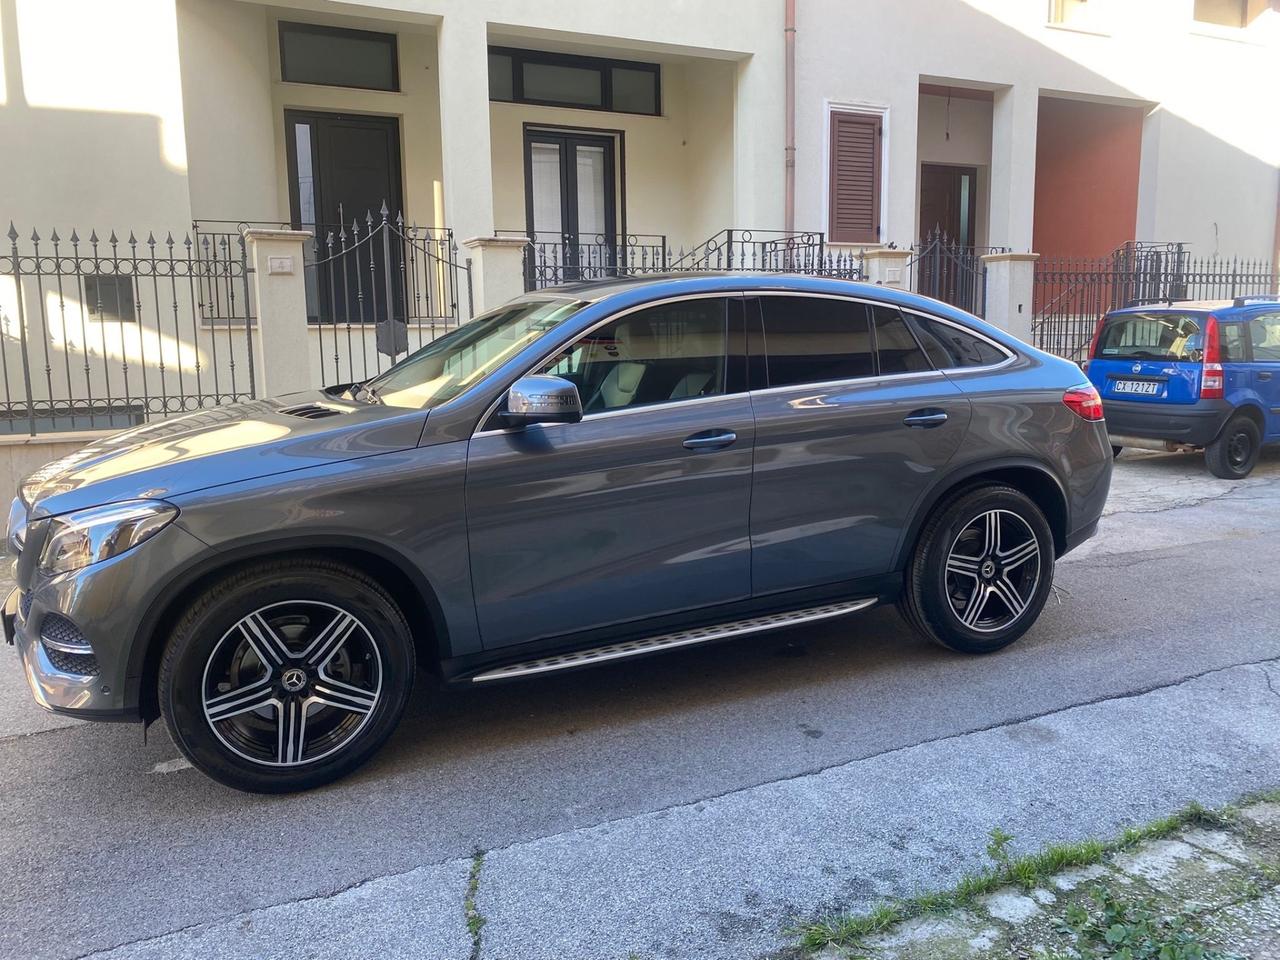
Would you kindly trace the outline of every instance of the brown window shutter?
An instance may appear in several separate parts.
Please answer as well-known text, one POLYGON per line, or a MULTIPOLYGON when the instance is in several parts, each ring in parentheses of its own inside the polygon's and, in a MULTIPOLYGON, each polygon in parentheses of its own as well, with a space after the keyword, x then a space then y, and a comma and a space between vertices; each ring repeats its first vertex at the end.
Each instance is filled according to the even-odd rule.
POLYGON ((881 130, 881 116, 847 112, 831 112, 829 191, 829 241, 837 243, 874 243, 880 240, 881 130))

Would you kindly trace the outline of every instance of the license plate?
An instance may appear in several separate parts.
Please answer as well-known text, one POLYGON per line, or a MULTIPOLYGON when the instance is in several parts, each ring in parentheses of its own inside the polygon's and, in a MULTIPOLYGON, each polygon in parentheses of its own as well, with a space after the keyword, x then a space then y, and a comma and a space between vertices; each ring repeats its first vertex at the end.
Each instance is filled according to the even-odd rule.
POLYGON ((1159 393, 1161 384, 1157 381, 1118 380, 1114 382, 1113 392, 1142 395, 1155 395, 1159 393))

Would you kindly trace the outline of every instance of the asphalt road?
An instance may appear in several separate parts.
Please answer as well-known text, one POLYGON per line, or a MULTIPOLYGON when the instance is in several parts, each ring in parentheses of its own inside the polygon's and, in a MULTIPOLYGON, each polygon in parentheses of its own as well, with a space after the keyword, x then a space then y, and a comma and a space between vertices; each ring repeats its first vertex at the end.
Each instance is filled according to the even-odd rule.
POLYGON ((752 956, 786 943, 783 928, 796 918, 942 882, 968 864, 992 822, 1019 824, 1024 838, 1070 836, 1175 807, 1193 795, 1211 802, 1280 780, 1280 677, 1280 454, 1270 453, 1249 481, 1214 481, 1195 456, 1125 454, 1101 534, 1058 565, 1057 594, 1029 636, 993 658, 954 656, 912 636, 889 610, 726 645, 503 687, 464 692, 420 691, 396 737, 365 770, 340 784, 302 796, 263 798, 234 793, 185 768, 162 728, 82 724, 38 712, 0 650, 0 957, 268 956, 398 955, 397 942, 423 957, 467 957, 473 950, 461 907, 473 854, 486 851, 476 904, 485 918, 480 957, 752 956))

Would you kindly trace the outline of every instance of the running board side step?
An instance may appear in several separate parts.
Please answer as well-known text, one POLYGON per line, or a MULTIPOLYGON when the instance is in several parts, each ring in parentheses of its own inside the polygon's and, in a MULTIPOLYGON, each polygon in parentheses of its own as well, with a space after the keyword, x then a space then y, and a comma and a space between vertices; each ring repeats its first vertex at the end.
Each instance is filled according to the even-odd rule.
POLYGON ((734 621, 722 624, 664 634, 648 638, 609 644, 587 649, 517 663, 482 672, 470 678, 473 683, 511 679, 600 663, 656 652, 842 616, 866 609, 877 603, 877 598, 871 597, 734 621))

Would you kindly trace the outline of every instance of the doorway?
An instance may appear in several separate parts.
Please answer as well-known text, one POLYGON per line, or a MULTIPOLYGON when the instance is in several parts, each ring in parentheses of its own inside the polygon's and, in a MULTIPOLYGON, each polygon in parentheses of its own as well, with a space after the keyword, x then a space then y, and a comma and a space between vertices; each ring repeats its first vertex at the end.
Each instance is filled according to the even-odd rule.
POLYGON ((919 239, 926 244, 936 232, 945 235, 950 243, 964 247, 973 247, 976 242, 976 226, 978 171, 976 167, 926 163, 921 165, 920 184, 920 208, 919 239))
MULTIPOLYGON (((368 236, 367 216, 372 215, 375 232, 381 222, 380 210, 384 201, 392 218, 403 211, 399 122, 397 118, 308 111, 285 110, 287 162, 292 226, 316 233, 312 260, 323 262, 330 258, 326 238, 331 231, 335 238, 333 251, 336 256, 343 246, 338 234, 345 230, 347 247, 368 236)), ((308 314, 311 321, 385 323, 389 315, 403 319, 403 284, 386 282, 386 258, 381 238, 360 245, 373 256, 351 256, 346 277, 340 277, 341 264, 333 260, 324 270, 306 269, 308 314)))
POLYGON ((563 281, 607 275, 617 265, 617 209, 616 142, 613 136, 587 132, 525 129, 526 227, 539 258, 545 258, 549 249, 561 269, 563 281))

